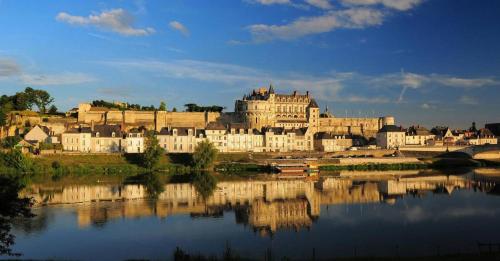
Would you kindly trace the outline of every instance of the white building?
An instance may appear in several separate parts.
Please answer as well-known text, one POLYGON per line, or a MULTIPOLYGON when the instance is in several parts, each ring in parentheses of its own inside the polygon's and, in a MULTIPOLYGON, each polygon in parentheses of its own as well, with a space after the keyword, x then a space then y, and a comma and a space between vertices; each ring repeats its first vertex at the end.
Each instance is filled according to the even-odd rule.
POLYGON ((406 141, 405 137, 406 135, 404 130, 400 127, 398 127, 394 125, 385 125, 379 131, 376 136, 377 146, 378 146, 385 149, 395 149, 404 146, 406 141))
POLYGON ((192 153, 196 147, 198 143, 204 139, 204 134, 202 130, 197 130, 192 127, 175 127, 171 128, 162 128, 157 136, 158 141, 160 146, 168 153, 192 153))
POLYGON ((124 135, 125 136, 123 144, 123 148, 122 148, 125 153, 143 153, 144 151, 144 136, 142 132, 135 130, 133 130, 124 135))
POLYGON ((318 151, 329 152, 344 151, 353 146, 353 141, 351 137, 341 134, 336 134, 325 132, 317 132, 314 137, 314 149, 318 151))

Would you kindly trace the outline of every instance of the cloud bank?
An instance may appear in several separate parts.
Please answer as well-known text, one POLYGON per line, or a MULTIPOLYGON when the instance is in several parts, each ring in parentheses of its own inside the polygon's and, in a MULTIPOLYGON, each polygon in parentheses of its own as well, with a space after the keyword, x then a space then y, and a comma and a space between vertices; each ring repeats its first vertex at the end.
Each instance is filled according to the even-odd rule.
POLYGON ((153 34, 155 31, 154 29, 149 27, 145 28, 135 28, 134 25, 135 20, 134 16, 130 14, 126 11, 122 9, 113 9, 108 11, 103 11, 98 14, 92 14, 86 17, 72 15, 65 12, 61 12, 56 16, 56 20, 62 22, 67 23, 72 25, 83 26, 93 26, 100 29, 111 31, 115 32, 121 35, 128 36, 145 36, 153 34))

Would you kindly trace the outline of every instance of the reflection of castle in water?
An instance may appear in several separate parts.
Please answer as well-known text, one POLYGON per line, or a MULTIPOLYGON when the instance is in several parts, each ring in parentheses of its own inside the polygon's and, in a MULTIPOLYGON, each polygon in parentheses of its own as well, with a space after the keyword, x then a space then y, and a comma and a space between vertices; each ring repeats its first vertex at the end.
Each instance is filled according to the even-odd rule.
POLYGON ((166 184, 164 192, 160 194, 158 201, 142 200, 147 197, 146 189, 141 185, 80 185, 51 188, 33 185, 30 195, 40 204, 64 204, 98 202, 94 204, 80 204, 76 206, 79 226, 86 226, 93 224, 99 226, 110 220, 123 217, 132 218, 151 216, 165 217, 178 214, 189 214, 194 217, 223 215, 224 210, 235 210, 236 222, 250 225, 256 231, 263 233, 272 232, 282 229, 298 229, 310 227, 315 219, 319 217, 321 205, 373 203, 382 202, 395 203, 397 198, 409 194, 417 195, 430 191, 437 193, 451 193, 457 189, 477 189, 488 192, 499 191, 495 187, 495 181, 487 177, 471 174, 460 176, 430 175, 419 175, 416 173, 383 179, 371 180, 360 177, 353 178, 337 177, 324 177, 317 181, 293 180, 257 180, 230 182, 219 182, 212 196, 204 201, 199 197, 194 186, 188 183, 166 184))

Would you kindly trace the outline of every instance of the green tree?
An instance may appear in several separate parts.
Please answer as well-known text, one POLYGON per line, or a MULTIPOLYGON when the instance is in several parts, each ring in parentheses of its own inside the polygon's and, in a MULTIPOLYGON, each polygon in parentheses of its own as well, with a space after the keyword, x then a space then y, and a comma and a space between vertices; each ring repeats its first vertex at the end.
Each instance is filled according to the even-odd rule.
POLYGON ((149 132, 147 135, 146 140, 146 149, 144 153, 142 155, 142 165, 146 168, 151 170, 154 169, 159 162, 160 158, 164 151, 159 144, 155 134, 153 132, 149 132))
POLYGON ((35 90, 35 103, 41 113, 46 113, 46 109, 47 105, 48 105, 54 101, 54 100, 50 95, 49 93, 43 90, 35 90))
POLYGON ((166 111, 167 109, 166 103, 163 101, 161 101, 159 108, 160 111, 166 111))
POLYGON ((9 152, 3 155, 3 161, 7 168, 8 167, 14 168, 17 170, 24 172, 31 170, 32 164, 32 163, 31 159, 25 156, 20 150, 14 149, 9 152))
POLYGON ((1 144, 2 148, 7 148, 11 149, 12 148, 20 142, 22 138, 18 136, 10 136, 1 140, 1 144))
POLYGON ((175 106, 172 111, 173 112, 177 112, 177 108, 175 106))
POLYGON ((48 113, 54 115, 58 113, 58 109, 55 105, 51 105, 49 109, 48 113))
POLYGON ((209 141, 208 140, 204 140, 198 144, 193 154, 193 160, 192 164, 194 168, 204 170, 206 170, 213 166, 213 164, 216 159, 218 152, 214 145, 209 141))

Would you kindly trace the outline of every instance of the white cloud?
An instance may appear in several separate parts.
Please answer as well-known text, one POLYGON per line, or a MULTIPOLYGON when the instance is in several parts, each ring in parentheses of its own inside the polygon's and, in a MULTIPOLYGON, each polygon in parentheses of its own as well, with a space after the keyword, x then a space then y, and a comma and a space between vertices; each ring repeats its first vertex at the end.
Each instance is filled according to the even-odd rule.
POLYGON ((19 77, 23 83, 27 85, 34 86, 60 85, 73 85, 92 82, 96 81, 97 79, 89 75, 82 73, 76 73, 67 72, 59 74, 23 74, 19 77))
POLYGON ((264 5, 282 4, 291 4, 291 1, 289 0, 249 0, 249 2, 256 3, 264 5))
POLYGON ((108 11, 103 11, 98 14, 92 14, 86 17, 81 16, 77 16, 71 15, 65 12, 61 12, 56 16, 56 20, 67 23, 73 25, 85 26, 90 25, 94 26, 98 28, 112 31, 120 34, 126 36, 146 36, 154 33, 156 31, 152 28, 134 28, 134 17, 126 11, 122 9, 113 9, 108 11))
POLYGON ((358 29, 382 24, 384 16, 383 12, 379 10, 367 8, 352 8, 354 9, 349 9, 327 12, 325 15, 312 17, 302 17, 286 25, 273 25, 257 24, 249 26, 248 29, 251 33, 252 37, 255 42, 265 42, 278 39, 283 40, 290 40, 310 35, 324 33, 343 28, 358 29))
POLYGON ((446 86, 464 88, 478 88, 486 86, 496 85, 500 85, 500 81, 498 81, 492 78, 462 78, 454 77, 443 75, 432 75, 432 76, 435 81, 440 83, 446 86))
POLYGON ((415 7, 423 1, 421 0, 341 0, 342 3, 346 5, 361 5, 365 6, 374 5, 383 5, 383 6, 401 11, 405 11, 411 9, 415 7))
POLYGON ((21 69, 16 62, 10 59, 4 59, 0 58, 0 78, 13 76, 19 74, 21 71, 21 69))
POLYGON ((368 82, 376 86, 387 87, 402 87, 398 100, 398 102, 402 102, 407 89, 418 89, 427 86, 439 86, 452 87, 464 89, 478 88, 482 88, 490 86, 500 86, 500 81, 490 77, 478 78, 467 78, 436 74, 430 74, 426 75, 404 72, 398 73, 387 74, 376 77, 369 77, 368 82))
POLYGON ((476 105, 478 104, 478 100, 477 102, 476 98, 470 96, 464 95, 460 97, 459 102, 459 103, 467 105, 476 105))
POLYGON ((325 9, 329 9, 333 8, 329 0, 306 0, 304 1, 310 5, 314 6, 318 8, 325 9))
POLYGON ((176 30, 180 32, 185 36, 189 36, 190 32, 189 32, 188 28, 181 23, 177 21, 171 21, 169 24, 170 28, 174 30, 176 30))
POLYGON ((113 61, 103 61, 99 63, 115 67, 129 69, 149 71, 160 77, 180 79, 190 79, 205 82, 213 82, 240 88, 244 90, 265 84, 272 83, 287 90, 312 91, 323 100, 332 100, 336 99, 338 93, 342 88, 342 82, 346 78, 343 74, 320 77, 308 75, 301 75, 289 73, 281 75, 273 75, 257 69, 231 64, 209 62, 193 60, 176 60, 165 62, 153 60, 117 60, 113 61))

